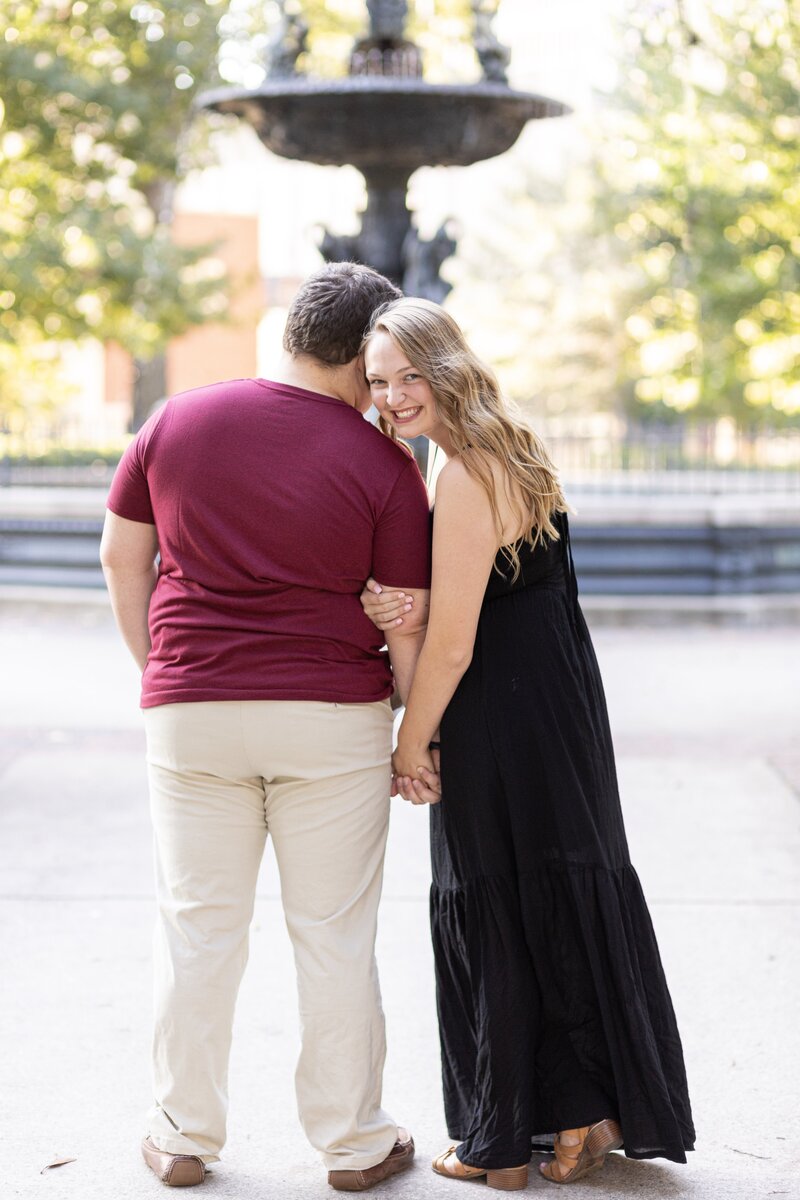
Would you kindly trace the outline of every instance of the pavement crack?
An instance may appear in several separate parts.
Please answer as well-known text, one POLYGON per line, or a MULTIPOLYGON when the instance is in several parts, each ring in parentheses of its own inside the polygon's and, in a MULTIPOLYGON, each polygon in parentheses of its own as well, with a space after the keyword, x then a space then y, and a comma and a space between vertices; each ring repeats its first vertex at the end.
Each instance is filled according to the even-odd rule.
POLYGON ((741 1150, 737 1148, 725 1145, 725 1148, 730 1150, 735 1153, 764 1161, 771 1161, 771 1157, 760 1155, 754 1153, 741 1150))

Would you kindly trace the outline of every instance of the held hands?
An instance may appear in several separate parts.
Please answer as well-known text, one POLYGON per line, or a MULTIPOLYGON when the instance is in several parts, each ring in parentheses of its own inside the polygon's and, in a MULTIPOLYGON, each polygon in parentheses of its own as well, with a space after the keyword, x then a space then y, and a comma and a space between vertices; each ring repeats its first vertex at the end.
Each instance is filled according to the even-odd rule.
POLYGON ((385 589, 370 577, 361 593, 360 600, 366 615, 379 629, 386 630, 403 624, 403 616, 412 610, 414 597, 400 591, 385 589))
MULTIPOLYGON (((441 788, 438 750, 430 751, 427 745, 410 745, 403 736, 401 726, 397 749, 392 757, 392 773, 391 796, 398 795, 416 805, 440 803, 441 798, 441 788)), ((384 589, 375 579, 369 578, 361 594, 360 600, 366 616, 380 629, 384 631, 403 624, 403 617, 412 611, 414 600, 413 596, 398 590, 384 589)))
POLYGON ((440 763, 438 749, 432 752, 425 748, 408 751, 399 741, 397 750, 392 758, 393 775, 392 780, 392 795, 398 794, 411 803, 416 805, 440 803, 441 798, 440 763), (414 762, 418 763, 417 767, 411 766, 414 762))

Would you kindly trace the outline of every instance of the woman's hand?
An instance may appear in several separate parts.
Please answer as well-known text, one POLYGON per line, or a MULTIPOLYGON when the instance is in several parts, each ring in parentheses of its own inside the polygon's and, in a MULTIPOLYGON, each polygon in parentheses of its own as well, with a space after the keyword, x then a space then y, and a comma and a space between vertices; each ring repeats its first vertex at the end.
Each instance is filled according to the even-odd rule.
POLYGON ((360 600, 366 615, 379 629, 384 630, 402 625, 404 614, 410 612, 413 606, 413 596, 401 591, 385 589, 371 577, 361 593, 360 600))
POLYGON ((418 769, 423 767, 434 775, 436 773, 431 751, 426 744, 416 744, 403 737, 403 725, 401 724, 398 735, 397 747, 392 756, 392 769, 395 776, 399 777, 419 778, 418 769))
POLYGON ((431 752, 427 746, 413 746, 403 741, 401 728, 398 746, 392 758, 393 780, 393 794, 399 794, 406 800, 415 804, 438 803, 441 798, 441 786, 438 773, 439 757, 438 751, 431 752))

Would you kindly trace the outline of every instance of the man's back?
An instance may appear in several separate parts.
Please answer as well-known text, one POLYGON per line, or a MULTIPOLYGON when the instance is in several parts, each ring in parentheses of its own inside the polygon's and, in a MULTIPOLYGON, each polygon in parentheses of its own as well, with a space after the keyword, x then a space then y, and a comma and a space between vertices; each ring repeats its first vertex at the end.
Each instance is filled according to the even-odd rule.
POLYGON ((143 682, 143 707, 190 700, 279 699, 369 702, 386 697, 392 688, 388 664, 380 651, 382 638, 364 615, 357 597, 370 574, 405 587, 426 587, 430 576, 426 492, 413 460, 366 422, 354 408, 330 396, 260 380, 238 380, 175 396, 147 425, 124 458, 109 499, 109 508, 123 518, 157 524, 161 561, 159 581, 150 606, 152 648, 143 682))

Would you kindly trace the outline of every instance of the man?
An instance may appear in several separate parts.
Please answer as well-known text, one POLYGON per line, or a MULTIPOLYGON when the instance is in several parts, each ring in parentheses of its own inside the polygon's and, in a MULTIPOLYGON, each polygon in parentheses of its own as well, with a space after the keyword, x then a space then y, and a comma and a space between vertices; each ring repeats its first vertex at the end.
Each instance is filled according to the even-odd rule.
POLYGON ((300 1121, 339 1190, 363 1190, 410 1165, 415 1144, 380 1107, 385 1041, 374 947, 389 805, 392 676, 377 631, 363 613, 358 596, 370 574, 413 595, 413 624, 405 621, 386 637, 396 684, 405 696, 424 634, 430 571, 429 516, 425 488, 413 459, 362 418, 371 403, 359 347, 373 310, 400 294, 388 280, 363 266, 339 262, 316 273, 300 288, 287 317, 283 359, 273 381, 239 379, 175 396, 149 420, 122 459, 111 488, 101 557, 119 629, 140 668, 155 842, 159 913, 155 960, 154 1106, 142 1152, 149 1166, 171 1187, 200 1183, 225 1142, 228 1063, 234 1005, 245 963, 258 869, 268 831, 274 839, 285 914, 297 965, 302 1037, 296 1084, 300 1121))

